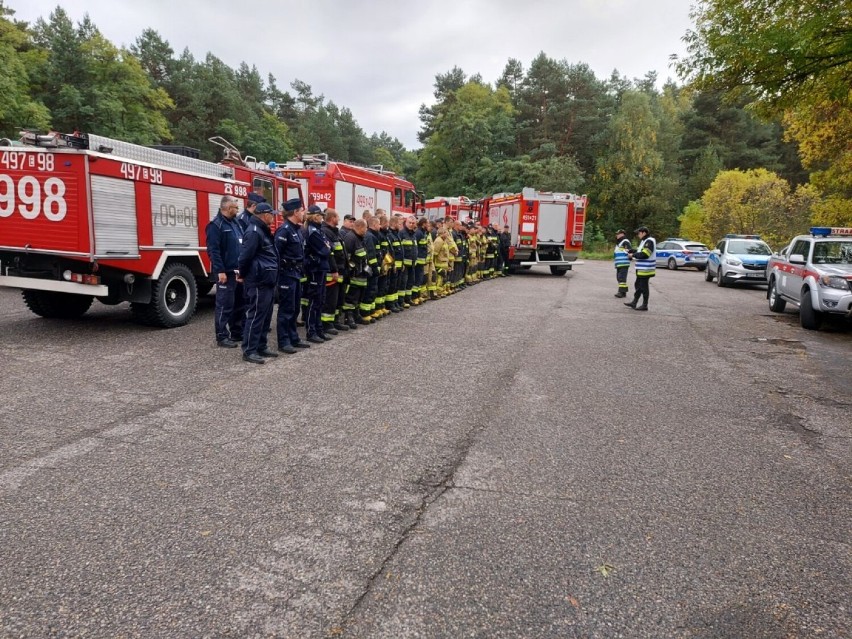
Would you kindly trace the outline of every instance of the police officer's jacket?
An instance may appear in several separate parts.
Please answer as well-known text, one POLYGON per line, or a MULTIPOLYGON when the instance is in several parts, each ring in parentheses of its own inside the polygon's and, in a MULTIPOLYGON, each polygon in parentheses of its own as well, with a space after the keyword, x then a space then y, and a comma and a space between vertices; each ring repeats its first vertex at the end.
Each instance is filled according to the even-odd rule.
POLYGON ((614 249, 614 263, 616 268, 629 268, 630 264, 629 255, 628 253, 632 247, 630 241, 625 237, 617 243, 614 249))
POLYGON ((364 241, 355 231, 351 231, 344 237, 343 243, 348 258, 349 272, 349 276, 352 278, 364 276, 367 263, 367 254, 364 241))
POLYGON ((220 273, 233 273, 238 270, 238 266, 240 251, 240 244, 242 240, 243 233, 239 225, 233 220, 226 218, 220 211, 205 229, 206 237, 206 248, 211 261, 211 276, 215 277, 220 273))
POLYGON ((300 278, 303 272, 305 255, 301 227, 288 220, 278 228, 275 234, 275 245, 278 255, 278 269, 281 276, 300 278))
POLYGON ((241 213, 237 215, 235 219, 241 230, 243 234, 244 234, 254 217, 247 209, 243 209, 241 213))
POLYGON ((403 262, 406 267, 414 264, 417 258, 417 249, 415 233, 406 227, 404 227, 399 233, 403 250, 403 262))
POLYGON ((306 228, 305 257, 305 270, 309 273, 330 272, 330 265, 329 261, 332 251, 332 247, 329 240, 321 229, 321 224, 308 223, 306 228))
POLYGON ((501 232, 499 235, 499 246, 502 252, 507 252, 511 244, 511 233, 507 232, 501 232))
POLYGON ((655 239, 649 236, 642 240, 633 255, 635 263, 635 273, 637 277, 654 277, 656 268, 656 244, 655 239))
POLYGON ((274 286, 277 278, 277 256, 273 236, 267 225, 261 219, 254 217, 246 230, 241 247, 238 264, 239 271, 246 287, 257 287, 274 286))
POLYGON ((344 277, 347 271, 347 263, 346 254, 342 239, 338 228, 327 223, 323 222, 321 229, 330 242, 332 250, 329 260, 329 271, 332 273, 337 273, 340 278, 344 277))

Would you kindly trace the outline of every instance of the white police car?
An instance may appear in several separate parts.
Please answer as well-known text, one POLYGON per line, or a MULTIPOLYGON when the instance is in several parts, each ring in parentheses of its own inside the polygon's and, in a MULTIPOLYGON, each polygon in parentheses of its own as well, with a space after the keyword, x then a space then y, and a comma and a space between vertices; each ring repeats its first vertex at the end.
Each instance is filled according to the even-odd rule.
POLYGON ((705 270, 710 249, 703 244, 680 238, 669 238, 659 243, 656 248, 656 263, 658 267, 666 267, 671 270, 675 270, 681 267, 692 267, 701 270, 705 270))
POLYGON ((710 283, 715 277, 718 285, 722 287, 737 282, 765 283, 767 279, 766 272, 767 264, 772 253, 771 248, 757 235, 742 235, 728 234, 718 242, 714 250, 710 252, 705 273, 705 280, 710 283))
POLYGON ((781 253, 772 257, 768 264, 769 284, 767 295, 770 311, 782 312, 788 302, 798 305, 801 327, 812 330, 819 329, 825 315, 837 315, 852 318, 852 228, 812 227, 810 235, 796 236, 781 253))

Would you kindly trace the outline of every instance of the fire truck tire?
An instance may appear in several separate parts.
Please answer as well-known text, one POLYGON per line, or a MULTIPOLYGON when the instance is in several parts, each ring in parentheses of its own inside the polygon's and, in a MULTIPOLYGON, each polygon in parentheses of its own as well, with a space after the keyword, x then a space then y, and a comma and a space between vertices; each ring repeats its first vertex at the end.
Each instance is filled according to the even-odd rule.
POLYGON ((567 267, 559 266, 550 266, 550 271, 552 275, 557 276, 564 276, 569 269, 567 267))
POLYGON ((769 302, 769 309, 773 312, 779 313, 784 311, 786 306, 786 301, 778 293, 776 279, 773 277, 770 281, 767 293, 767 297, 769 302))
POLYGON ((819 330, 822 324, 823 316, 820 312, 813 309, 811 297, 811 291, 808 287, 802 291, 800 305, 800 324, 804 329, 811 330, 819 330))
POLYGON ((196 311, 197 297, 196 280, 192 272, 186 265, 179 263, 171 263, 164 268, 159 279, 153 283, 152 298, 151 302, 147 304, 132 303, 130 308, 137 320, 147 325, 165 328, 174 328, 187 324, 196 311))
POLYGON ((32 290, 23 290, 23 299, 32 312, 44 318, 71 319, 80 317, 89 309, 93 301, 93 296, 48 291, 32 290))

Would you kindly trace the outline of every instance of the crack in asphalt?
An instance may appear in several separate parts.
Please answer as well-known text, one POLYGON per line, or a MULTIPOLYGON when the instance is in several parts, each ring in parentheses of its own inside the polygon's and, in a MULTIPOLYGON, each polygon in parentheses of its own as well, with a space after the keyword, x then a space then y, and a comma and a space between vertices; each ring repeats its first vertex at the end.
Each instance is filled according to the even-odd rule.
MULTIPOLYGON (((368 578, 363 589, 350 608, 329 631, 328 636, 338 636, 355 613, 359 610, 379 579, 409 539, 420 531, 422 522, 430 506, 455 487, 455 474, 464 463, 481 433, 492 423, 491 416, 497 413, 507 400, 501 399, 510 396, 505 391, 511 386, 522 366, 522 358, 508 356, 504 361, 510 362, 497 377, 499 383, 492 385, 490 395, 497 399, 492 402, 485 401, 486 408, 482 419, 466 432, 454 449, 455 454, 439 467, 428 469, 413 483, 426 490, 420 503, 414 511, 414 515, 410 523, 399 535, 397 539, 379 565, 368 578)), ((541 314, 540 319, 528 334, 534 335, 537 327, 542 325, 548 320, 548 314, 541 314)), ((555 310, 562 307, 563 300, 557 299, 550 304, 550 309, 555 310)), ((526 341, 514 343, 517 351, 526 350, 526 341)))

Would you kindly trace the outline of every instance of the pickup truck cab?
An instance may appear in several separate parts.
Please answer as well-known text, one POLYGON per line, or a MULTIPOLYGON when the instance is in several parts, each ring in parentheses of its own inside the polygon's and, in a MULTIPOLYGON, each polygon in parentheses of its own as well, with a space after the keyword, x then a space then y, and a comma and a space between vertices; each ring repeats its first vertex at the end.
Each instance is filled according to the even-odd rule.
POLYGON ((767 294, 770 311, 782 312, 788 302, 798 305, 801 327, 811 330, 819 330, 825 315, 837 315, 852 318, 852 228, 812 227, 809 235, 796 236, 781 253, 771 257, 767 266, 768 287, 767 294))

